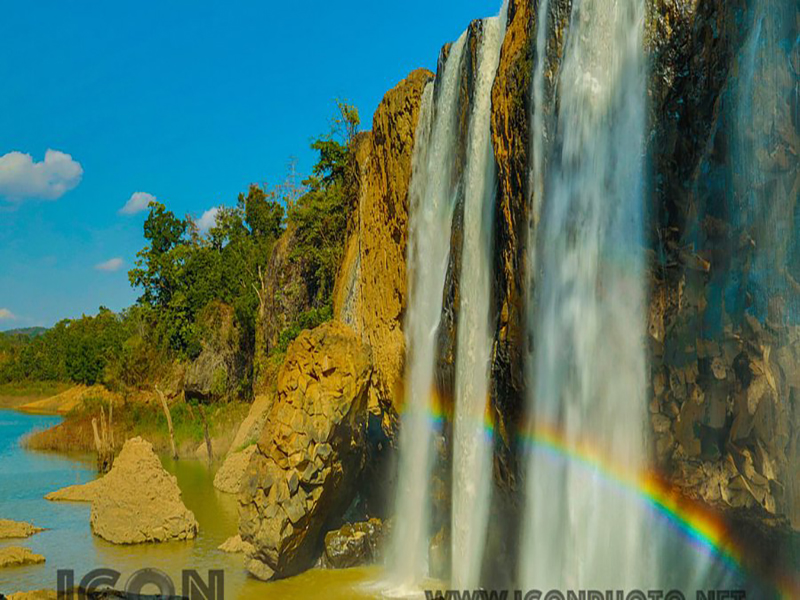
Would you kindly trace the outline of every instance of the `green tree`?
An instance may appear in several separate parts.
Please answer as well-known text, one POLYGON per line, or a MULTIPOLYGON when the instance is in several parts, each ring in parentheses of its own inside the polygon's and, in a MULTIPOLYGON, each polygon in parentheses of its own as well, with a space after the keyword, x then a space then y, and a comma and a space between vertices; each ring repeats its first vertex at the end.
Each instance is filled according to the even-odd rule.
POLYGON ((311 146, 318 154, 318 159, 313 169, 313 175, 303 183, 309 189, 290 210, 289 219, 296 227, 299 242, 293 250, 293 257, 303 260, 316 306, 321 307, 330 303, 335 280, 342 258, 355 189, 354 172, 354 143, 360 122, 357 108, 340 101, 337 105, 338 114, 332 123, 331 131, 313 142, 311 146))

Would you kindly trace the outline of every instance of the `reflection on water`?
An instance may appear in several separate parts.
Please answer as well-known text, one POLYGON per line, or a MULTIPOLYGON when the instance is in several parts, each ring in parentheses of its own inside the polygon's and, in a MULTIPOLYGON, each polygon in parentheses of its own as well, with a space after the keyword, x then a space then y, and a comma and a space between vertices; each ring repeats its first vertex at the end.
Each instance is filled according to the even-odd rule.
POLYGON ((0 518, 31 522, 48 530, 25 540, 2 540, 0 546, 21 545, 47 557, 47 564, 2 571, 0 593, 55 588, 57 569, 74 569, 78 581, 86 572, 99 567, 112 568, 122 573, 121 584, 136 570, 147 567, 156 568, 169 574, 178 586, 182 569, 195 569, 205 576, 210 569, 225 570, 226 599, 354 599, 371 597, 357 591, 358 584, 376 578, 376 573, 370 569, 355 569, 343 571, 312 571, 288 580, 266 584, 248 577, 243 567, 241 555, 228 555, 216 549, 237 530, 236 497, 218 492, 213 486, 213 476, 202 462, 164 460, 164 467, 176 476, 187 507, 194 512, 200 526, 199 536, 193 541, 129 546, 112 545, 92 535, 89 524, 90 507, 86 504, 49 502, 43 499, 47 493, 72 484, 87 482, 94 478, 93 457, 67 456, 28 451, 20 447, 21 438, 32 431, 50 427, 58 423, 61 418, 0 411, 0 518))

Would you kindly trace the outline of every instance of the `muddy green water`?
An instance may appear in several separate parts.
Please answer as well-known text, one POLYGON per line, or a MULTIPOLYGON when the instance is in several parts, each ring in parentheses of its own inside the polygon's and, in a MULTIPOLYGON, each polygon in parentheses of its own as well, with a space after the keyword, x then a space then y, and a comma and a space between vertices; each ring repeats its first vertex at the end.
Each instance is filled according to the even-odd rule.
MULTIPOLYGON (((56 588, 57 569, 74 569, 78 582, 85 573, 99 567, 111 568, 122 573, 119 588, 136 571, 143 568, 156 568, 169 575, 180 592, 181 570, 194 569, 205 575, 211 569, 224 569, 226 600, 238 599, 293 600, 319 599, 344 600, 376 597, 362 588, 381 574, 375 569, 356 569, 337 571, 313 570, 297 577, 273 583, 263 583, 248 577, 243 567, 241 555, 228 555, 216 548, 237 531, 236 497, 218 492, 213 486, 213 474, 202 462, 162 460, 166 469, 176 476, 187 507, 194 512, 200 526, 198 538, 187 542, 118 546, 107 543, 92 535, 89 524, 90 506, 83 504, 49 502, 43 499, 46 493, 69 485, 91 481, 95 476, 92 457, 60 455, 28 451, 19 442, 30 432, 49 427, 59 422, 59 418, 0 410, 0 518, 31 522, 48 530, 25 540, 0 540, 0 546, 25 546, 46 557, 46 564, 0 570, 0 593, 56 588)), ((155 588, 143 592, 157 592, 155 588)))

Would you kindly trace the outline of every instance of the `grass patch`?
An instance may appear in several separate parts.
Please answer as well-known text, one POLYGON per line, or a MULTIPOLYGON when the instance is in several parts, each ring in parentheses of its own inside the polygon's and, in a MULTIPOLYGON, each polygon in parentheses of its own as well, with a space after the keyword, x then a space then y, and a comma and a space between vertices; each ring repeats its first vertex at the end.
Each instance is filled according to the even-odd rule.
POLYGON ((0 384, 0 397, 12 397, 16 398, 20 397, 31 398, 44 398, 56 395, 74 386, 70 383, 47 381, 19 381, 0 384))
MULTIPOLYGON (((26 441, 26 445, 33 449, 66 452, 94 452, 94 443, 91 420, 100 416, 102 407, 108 417, 108 402, 100 398, 91 397, 84 399, 80 407, 70 412, 62 423, 48 430, 34 433, 26 441)), ((130 402, 126 404, 115 404, 113 419, 114 438, 118 449, 126 440, 138 436, 150 441, 159 453, 169 452, 170 445, 167 421, 160 403, 130 402)), ((182 457, 192 458, 195 450, 204 440, 203 424, 197 407, 178 400, 170 405, 176 444, 182 457)), ((242 402, 222 402, 204 406, 205 416, 208 422, 210 436, 214 439, 228 436, 232 438, 236 428, 249 411, 250 405, 242 402)))

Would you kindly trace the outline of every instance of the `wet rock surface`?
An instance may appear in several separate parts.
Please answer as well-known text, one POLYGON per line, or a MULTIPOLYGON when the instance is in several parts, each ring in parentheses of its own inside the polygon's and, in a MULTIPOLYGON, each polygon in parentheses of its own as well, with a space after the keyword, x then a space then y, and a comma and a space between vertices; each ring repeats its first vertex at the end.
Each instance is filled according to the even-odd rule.
POLYGON ((702 284, 694 291, 680 285, 659 288, 651 309, 650 339, 653 357, 650 413, 656 454, 662 466, 686 494, 732 515, 748 514, 751 519, 780 528, 800 529, 797 515, 795 483, 798 473, 797 434, 799 422, 794 400, 800 393, 800 327, 767 329, 751 316, 741 328, 728 328, 717 337, 704 339, 695 324, 702 320, 708 289, 702 284))
POLYGON ((313 565, 320 551, 322 533, 327 522, 340 518, 356 493, 356 482, 364 466, 368 392, 372 369, 368 349, 346 325, 334 322, 303 333, 290 345, 278 378, 278 395, 247 471, 240 501, 240 533, 242 540, 253 545, 256 550, 248 555, 247 568, 254 577, 266 580, 293 575, 313 565))
POLYGON ((378 563, 384 558, 384 547, 389 534, 389 527, 379 519, 374 518, 367 521, 344 525, 339 529, 326 533, 324 540, 324 552, 320 559, 319 564, 322 568, 349 568, 378 563))

